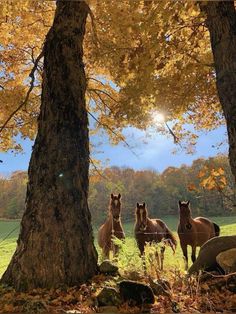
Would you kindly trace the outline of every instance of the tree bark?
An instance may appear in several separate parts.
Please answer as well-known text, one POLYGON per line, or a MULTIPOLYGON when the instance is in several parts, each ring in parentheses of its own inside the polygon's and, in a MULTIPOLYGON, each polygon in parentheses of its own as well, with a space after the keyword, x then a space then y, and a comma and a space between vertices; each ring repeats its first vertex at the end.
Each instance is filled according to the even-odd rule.
POLYGON ((38 124, 38 131, 31 158, 29 169, 29 180, 27 188, 26 209, 22 219, 21 230, 16 250, 10 263, 2 278, 1 282, 12 286, 18 290, 27 290, 40 287, 45 288, 56 287, 60 285, 75 285, 85 281, 97 272, 97 254, 93 242, 90 213, 87 205, 89 156, 88 123, 85 100, 86 81, 83 62, 83 43, 88 7, 84 1, 58 1, 53 25, 46 38, 44 49, 44 68, 42 92, 42 101, 38 124))
POLYGON ((211 43, 216 73, 216 82, 217 88, 227 125, 228 138, 229 142, 229 158, 232 172, 236 182, 236 14, 233 0, 229 0, 227 1, 207 1, 199 2, 201 10, 206 13, 206 23, 210 33, 211 43))

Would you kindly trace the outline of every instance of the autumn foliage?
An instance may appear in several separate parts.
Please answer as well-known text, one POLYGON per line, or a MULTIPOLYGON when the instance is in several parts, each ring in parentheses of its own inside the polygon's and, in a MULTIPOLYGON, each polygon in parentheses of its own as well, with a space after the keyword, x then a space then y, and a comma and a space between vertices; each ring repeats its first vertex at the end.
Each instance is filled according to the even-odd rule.
MULTIPOLYGON (((126 222, 134 220, 134 209, 136 202, 146 201, 150 212, 153 216, 177 215, 177 203, 179 199, 184 200, 191 200, 192 207, 194 211, 194 215, 229 215, 234 213, 235 196, 234 193, 234 185, 232 176, 226 156, 220 156, 213 158, 195 160, 191 166, 169 167, 162 173, 148 170, 138 171, 128 168, 122 168, 114 167, 101 170, 101 173, 91 168, 90 183, 89 203, 94 225, 101 222, 106 218, 110 192, 121 192, 123 206, 122 217, 126 222)), ((24 209, 24 204, 27 175, 25 172, 15 172, 9 178, 3 177, 0 180, 1 195, 0 196, 0 211, 1 217, 8 218, 20 218, 24 209)))
MULTIPOLYGON (((127 0, 118 3, 114 1, 97 1, 89 0, 91 10, 88 18, 84 45, 85 65, 87 80, 87 97, 88 109, 92 115, 96 114, 95 129, 104 129, 114 142, 122 141, 123 137, 120 132, 124 126, 131 125, 144 129, 153 125, 152 112, 162 110, 167 121, 175 119, 173 130, 179 139, 184 138, 192 145, 198 140, 195 132, 185 130, 184 123, 194 124, 196 130, 202 129, 211 130, 224 123, 215 87, 215 78, 208 32, 204 24, 204 18, 195 2, 182 3, 181 1, 169 2, 143 1, 135 2, 127 0)), ((55 6, 54 2, 25 0, 18 3, 9 1, 0 2, 1 39, 1 58, 0 71, 5 74, 0 76, 0 90, 2 109, 0 117, 1 143, 1 150, 12 148, 18 150, 22 149, 14 136, 35 138, 40 101, 43 61, 43 56, 40 56, 45 36, 52 22, 55 6), (33 89, 27 97, 27 93, 32 84, 33 89)), ((161 128, 160 132, 168 132, 168 130, 161 128)))

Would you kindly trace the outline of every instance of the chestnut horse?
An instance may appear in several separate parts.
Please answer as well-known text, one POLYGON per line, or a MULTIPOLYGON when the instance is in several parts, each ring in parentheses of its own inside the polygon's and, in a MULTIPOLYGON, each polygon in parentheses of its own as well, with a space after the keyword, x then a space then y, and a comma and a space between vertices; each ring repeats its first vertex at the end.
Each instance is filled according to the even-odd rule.
POLYGON ((125 237, 124 231, 121 222, 121 194, 116 195, 112 194, 111 195, 110 199, 108 217, 105 223, 99 228, 98 235, 98 243, 99 245, 102 249, 103 255, 105 258, 109 258, 109 252, 112 250, 114 254, 117 254, 118 250, 117 246, 113 244, 112 237, 116 237, 120 239, 124 239, 125 237))
POLYGON ((194 219, 191 216, 190 201, 184 202, 179 201, 179 216, 180 218, 178 228, 178 235, 180 240, 180 244, 182 249, 186 264, 186 270, 188 267, 188 258, 187 247, 189 244, 192 248, 192 253, 191 257, 193 264, 196 259, 196 247, 201 246, 207 241, 215 236, 219 236, 220 232, 220 227, 216 224, 208 219, 203 217, 198 217, 194 219))
MULTIPOLYGON (((159 243, 163 240, 170 245, 174 253, 177 243, 177 242, 173 234, 167 226, 162 220, 158 219, 150 219, 148 216, 148 212, 145 203, 141 204, 137 203, 136 213, 135 236, 137 244, 142 256, 144 254, 145 244, 153 242, 159 243)), ((161 269, 163 268, 164 250, 163 248, 162 252, 163 256, 161 258, 161 269)))

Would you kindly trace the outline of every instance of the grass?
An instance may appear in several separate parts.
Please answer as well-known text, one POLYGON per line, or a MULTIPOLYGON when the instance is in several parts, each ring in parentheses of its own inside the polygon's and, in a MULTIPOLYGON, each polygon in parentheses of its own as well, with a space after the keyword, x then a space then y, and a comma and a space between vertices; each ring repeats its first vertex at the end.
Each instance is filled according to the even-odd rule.
MULTIPOLYGON (((165 253, 164 268, 167 269, 171 268, 174 269, 176 268, 184 271, 184 262, 182 253, 181 248, 178 241, 177 250, 174 256, 171 248, 167 247, 165 253)), ((221 235, 236 235, 236 216, 232 216, 230 217, 211 217, 210 219, 219 225, 221 229, 221 235)), ((124 225, 126 236, 127 247, 132 248, 133 251, 136 251, 136 244, 134 238, 134 234, 133 230, 134 228, 133 224, 129 223, 124 225)), ((174 234, 178 240, 177 231, 176 233, 178 222, 178 217, 168 216, 162 218, 171 230, 174 231, 174 234)), ((190 254, 191 256, 191 249, 189 246, 188 250, 189 260, 191 261, 190 254)), ((137 261, 138 255, 134 253, 134 260, 137 261)), ((198 254, 199 247, 197 251, 198 254)))
POLYGON ((18 221, 0 221, 0 277, 5 270, 14 252, 16 247, 16 243, 19 232, 20 226, 20 222, 18 221))
MULTIPOLYGON (((5 270, 15 250, 16 246, 16 241, 19 233, 20 225, 20 221, 0 221, 0 277, 5 270), (8 233, 13 232, 10 234, 8 233)), ((126 235, 126 241, 125 245, 122 245, 120 255, 118 260, 118 264, 122 270, 138 270, 142 265, 141 259, 139 258, 139 254, 133 234, 133 230, 134 226, 133 223, 125 223, 124 227, 126 235)), ((170 248, 166 249, 165 255, 164 268, 167 269, 171 268, 175 268, 183 270, 184 265, 180 246, 178 244, 176 254, 174 256, 170 248)), ((217 223, 221 228, 221 235, 231 235, 236 234, 236 216, 230 217, 211 217, 211 220, 217 223)), ((170 216, 162 218, 166 223, 172 231, 177 230, 178 218, 170 216)), ((94 229, 95 239, 97 234, 97 229, 96 226, 94 229)), ((149 251, 152 251, 152 248, 149 248, 149 251)), ((98 249, 98 250, 100 254, 100 250, 98 249)), ((189 252, 190 255, 190 249, 189 252)))

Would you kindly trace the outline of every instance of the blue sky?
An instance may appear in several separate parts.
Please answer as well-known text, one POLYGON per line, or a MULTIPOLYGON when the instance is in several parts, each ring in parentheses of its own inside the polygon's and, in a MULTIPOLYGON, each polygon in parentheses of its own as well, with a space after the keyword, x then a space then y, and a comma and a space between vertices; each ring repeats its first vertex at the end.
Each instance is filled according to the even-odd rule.
MULTIPOLYGON (((132 128, 128 128, 124 130, 124 133, 128 142, 135 154, 133 153, 122 143, 116 146, 110 145, 107 137, 104 135, 100 137, 96 136, 92 139, 94 143, 102 142, 103 144, 99 145, 96 150, 100 152, 94 154, 94 157, 101 160, 105 163, 108 158, 109 160, 108 166, 124 166, 133 168, 137 170, 146 169, 153 169, 161 172, 169 166, 179 166, 183 164, 190 165, 195 158, 214 156, 219 153, 227 153, 228 149, 227 143, 217 148, 213 147, 226 138, 225 137, 225 127, 221 127, 209 133, 201 133, 196 148, 196 153, 192 155, 187 154, 186 151, 182 150, 175 145, 172 137, 168 137, 153 133, 151 138, 147 138, 145 132, 132 128), (177 147, 178 153, 173 154, 173 152, 177 147)), ((0 159, 4 162, 0 164, 0 173, 6 175, 16 170, 27 170, 32 149, 33 142, 26 140, 22 142, 24 150, 23 154, 16 154, 9 152, 0 154, 0 159)))

